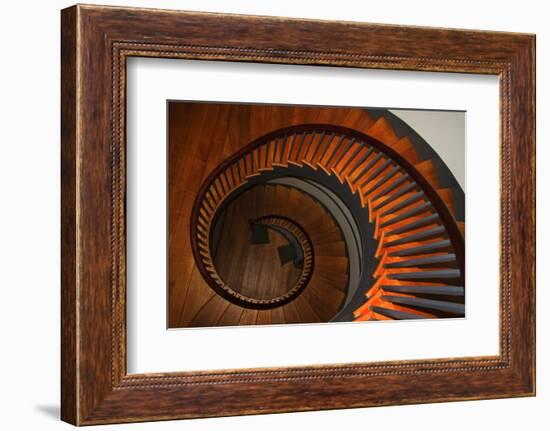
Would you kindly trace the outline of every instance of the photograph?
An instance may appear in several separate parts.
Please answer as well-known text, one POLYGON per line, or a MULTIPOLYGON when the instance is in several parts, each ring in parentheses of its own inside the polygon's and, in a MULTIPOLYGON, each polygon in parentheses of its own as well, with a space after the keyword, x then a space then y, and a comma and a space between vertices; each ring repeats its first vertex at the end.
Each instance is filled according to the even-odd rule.
POLYGON ((445 4, 432 0, 378 4, 348 0, 315 3, 292 0, 106 0, 103 4, 32 1, 3 3, 2 122, 2 242, 2 401, 1 429, 55 431, 92 426, 99 430, 210 431, 352 430, 463 431, 485 427, 499 431, 538 430, 550 422, 550 329, 547 259, 550 234, 543 221, 549 219, 550 193, 543 192, 550 179, 548 139, 550 56, 550 28, 544 2, 527 0, 519 5, 469 0, 445 4))
POLYGON ((384 108, 200 102, 171 100, 167 102, 168 240, 168 328, 354 322, 465 317, 465 112, 384 108))

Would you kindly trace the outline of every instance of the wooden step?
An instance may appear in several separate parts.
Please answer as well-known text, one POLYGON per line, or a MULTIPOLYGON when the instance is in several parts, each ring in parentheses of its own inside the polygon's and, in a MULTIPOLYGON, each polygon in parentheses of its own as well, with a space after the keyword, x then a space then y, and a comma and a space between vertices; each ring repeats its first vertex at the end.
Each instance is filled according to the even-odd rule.
POLYGON ((339 241, 335 242, 322 245, 314 246, 314 251, 315 255, 322 256, 342 256, 346 255, 347 250, 346 245, 344 241, 339 241))
POLYGON ((385 285, 380 288, 387 292, 391 292, 415 294, 425 294, 447 296, 464 296, 465 291, 464 287, 460 286, 438 285, 385 285))
POLYGON ((423 245, 412 247, 407 249, 397 250, 390 253, 389 256, 394 257, 399 257, 430 253, 431 252, 449 250, 452 246, 450 240, 443 240, 439 241, 433 242, 423 245))
POLYGON ((349 275, 344 273, 329 272, 325 271, 321 268, 316 267, 314 272, 315 276, 327 281, 335 286, 347 286, 349 278, 349 275))
POLYGON ((332 175, 332 169, 343 154, 347 145, 346 140, 349 144, 349 139, 344 135, 340 135, 335 138, 332 143, 330 147, 322 160, 320 160, 319 165, 328 175, 332 175))
POLYGON ((382 299, 396 304, 414 307, 425 308, 460 315, 464 315, 465 311, 465 307, 464 304, 452 302, 437 300, 422 298, 397 296, 383 295, 382 299))
POLYGON ((336 135, 333 131, 322 143, 319 148, 314 158, 314 162, 317 167, 322 167, 323 163, 322 162, 329 156, 330 152, 335 149, 334 144, 335 146, 336 135))
POLYGON ((401 187, 391 195, 386 195, 381 197, 380 202, 376 203, 376 201, 372 200, 373 211, 377 211, 381 209, 400 198, 406 194, 418 189, 417 183, 411 182, 407 184, 405 184, 401 187))
MULTIPOLYGON (((332 173, 336 173, 339 178, 340 167, 347 164, 350 160, 355 154, 352 150, 356 148, 357 152, 360 148, 360 144, 356 142, 356 138, 346 138, 341 145, 341 148, 339 148, 337 154, 335 151, 335 157, 331 164, 330 169, 332 173)), ((343 179, 339 181, 343 184, 343 179)))
POLYGON ((404 199, 399 199, 399 203, 388 208, 380 215, 383 217, 385 217, 395 213, 400 210, 405 209, 414 204, 420 201, 425 200, 425 196, 423 191, 419 191, 417 192, 411 193, 404 196, 404 199))
MULTIPOLYGON (((348 279, 347 277, 342 279, 343 282, 335 282, 328 278, 321 276, 319 272, 315 271, 312 275, 309 284, 312 285, 316 285, 318 284, 330 289, 338 290, 341 293, 345 292, 348 286, 347 283, 348 279)), ((310 287, 308 284, 308 288, 310 287)))
POLYGON ((371 316, 366 320, 371 321, 390 320, 396 320, 392 318, 378 313, 372 312, 371 311, 371 316))
POLYGON ((338 178, 341 183, 343 183, 345 175, 349 170, 356 166, 356 163, 361 160, 361 156, 366 154, 369 150, 360 142, 353 142, 351 148, 345 153, 342 156, 332 169, 332 171, 338 178))
POLYGON ((341 124, 342 126, 347 127, 364 132, 366 131, 374 124, 375 120, 371 116, 365 109, 361 108, 350 108, 349 111, 344 119, 341 124))
POLYGON ((294 141, 296 140, 296 133, 293 134, 288 136, 282 143, 281 156, 280 164, 285 167, 288 166, 289 160, 291 156, 293 148, 294 141))
POLYGON ((401 168, 396 165, 373 184, 361 191, 366 197, 370 197, 372 193, 373 193, 380 189, 384 184, 388 187, 399 180, 399 175, 401 168))
POLYGON ((437 178, 437 174, 431 159, 416 163, 415 167, 424 178, 431 184, 434 189, 438 189, 440 186, 437 178))
POLYGON ((374 306, 370 308, 374 312, 383 316, 389 317, 396 320, 420 319, 425 319, 429 317, 423 315, 415 314, 411 312, 407 312, 398 310, 394 310, 379 306, 374 306))
POLYGON ((362 182, 358 187, 363 194, 363 190, 369 190, 376 181, 378 180, 380 176, 387 173, 391 169, 393 162, 390 158, 384 159, 383 157, 380 162, 376 166, 362 182))
POLYGON ((258 325, 264 325, 271 324, 272 322, 272 312, 271 308, 266 310, 260 310, 258 311, 255 324, 258 325))
POLYGON ((329 146, 335 135, 334 133, 330 134, 323 132, 321 136, 317 140, 317 145, 311 156, 309 165, 316 171, 319 167, 319 161, 324 157, 325 153, 329 146))
POLYGON ((334 317, 338 310, 335 304, 328 304, 319 297, 319 295, 314 292, 308 287, 302 292, 300 296, 302 296, 306 299, 322 320, 323 322, 327 322, 334 317))
POLYGON ((446 230, 444 226, 439 226, 427 229, 426 229, 416 233, 402 237, 398 239, 387 241, 389 242, 384 243, 384 247, 388 248, 394 246, 401 245, 413 242, 417 242, 429 239, 437 238, 441 238, 446 236, 446 230))
POLYGON ((382 116, 368 129, 368 134, 373 137, 387 145, 390 146, 398 141, 399 137, 395 133, 391 125, 387 119, 382 116))
POLYGON ((398 141, 391 145, 391 147, 405 159, 410 163, 414 165, 419 162, 419 158, 413 145, 412 142, 408 136, 405 136, 398 140, 398 141))
POLYGON ((276 145, 277 144, 276 140, 273 140, 268 143, 268 148, 266 156, 266 164, 267 170, 271 170, 274 168, 273 167, 272 163, 275 157, 276 145))
POLYGON ((312 279, 306 288, 316 295, 324 302, 328 305, 334 306, 336 312, 340 307, 345 297, 345 293, 341 290, 337 289, 332 285, 328 283, 322 281, 318 279, 312 279))
POLYGON ((436 190, 436 191, 442 200, 446 205, 453 216, 457 215, 456 214, 454 203, 452 190, 449 188, 441 188, 436 190))
POLYGON ((386 235, 387 237, 389 236, 406 233, 419 228, 431 225, 438 222, 439 218, 438 214, 433 213, 401 226, 388 231, 386 235))
POLYGON ((313 228, 320 222, 324 222, 331 221, 332 218, 321 204, 315 203, 306 214, 302 214, 300 218, 295 221, 304 228, 306 232, 313 232, 317 230, 313 228))
POLYGON ((331 320, 338 312, 339 308, 339 304, 332 302, 326 298, 324 298, 317 292, 313 289, 310 289, 311 286, 308 286, 301 294, 309 303, 322 320, 323 322, 327 322, 331 320))
POLYGON ((449 264, 453 263, 456 264, 456 255, 452 253, 447 254, 437 255, 427 257, 405 260, 394 262, 388 263, 383 266, 386 268, 395 268, 416 267, 429 266, 443 264, 449 264))
POLYGON ((342 238, 340 229, 336 226, 332 226, 329 231, 317 232, 307 232, 310 238, 314 245, 322 245, 330 243, 341 240, 342 238))
POLYGON ((401 273, 388 274, 387 277, 391 279, 398 280, 454 280, 460 278, 460 270, 456 269, 446 269, 442 270, 422 271, 413 272, 401 273))
POLYGON ((412 181, 408 174, 403 174, 387 184, 386 187, 380 188, 379 190, 375 190, 373 185, 373 189, 365 191, 364 195, 368 197, 374 202, 386 195, 388 195, 399 187, 404 186, 407 182, 412 181), (371 197, 370 195, 376 191, 376 193, 371 197))
POLYGON ((378 163, 383 162, 383 153, 379 152, 373 152, 371 156, 366 159, 364 163, 356 168, 353 172, 349 174, 350 181, 353 187, 353 191, 357 191, 363 185, 365 180, 370 176, 371 171, 378 163))
POLYGON ((303 137, 301 141, 299 143, 299 149, 297 153, 297 159, 303 167, 306 161, 306 156, 308 152, 311 145, 312 140, 315 136, 315 132, 307 132, 307 131, 303 133, 303 137))
POLYGON ((323 143, 326 134, 325 130, 319 134, 314 132, 312 134, 311 141, 309 145, 308 149, 304 156, 303 163, 315 170, 319 169, 316 163, 318 154, 323 143))
POLYGON ((347 274, 348 272, 349 261, 347 257, 337 257, 315 256, 315 264, 317 269, 321 269, 325 272, 334 272, 338 273, 347 274))
POLYGON ((244 309, 239 322, 239 325, 255 325, 257 320, 258 312, 260 310, 245 308, 247 309, 244 309))
POLYGON ((181 314, 182 318, 180 321, 182 326, 188 326, 198 311, 216 294, 205 281, 200 273, 198 268, 195 266, 192 273, 187 290, 184 303, 184 307, 181 314))
POLYGON ((268 153, 268 148, 266 144, 265 144, 258 147, 258 155, 257 153, 258 158, 257 163, 256 165, 259 172, 268 171, 267 165, 268 153))
POLYGON ((271 314, 272 324, 283 324, 285 323, 285 319, 282 307, 276 307, 271 310, 271 314))
POLYGON ((300 158, 300 153, 308 132, 302 132, 293 136, 293 139, 290 145, 291 147, 291 151, 287 163, 300 167, 304 166, 300 158))
POLYGON ((294 301, 295 309, 300 318, 301 323, 313 323, 322 322, 322 319, 304 295, 299 295, 294 301))
POLYGON ((364 145, 355 157, 348 165, 343 168, 341 172, 341 176, 342 182, 346 182, 353 192, 352 178, 358 171, 365 162, 372 155, 374 151, 373 147, 369 147, 364 145))
MULTIPOLYGON (((287 196, 287 206, 285 216, 293 220, 298 220, 297 215, 299 212, 300 205, 304 198, 303 193, 297 189, 293 188, 289 188, 287 196)), ((267 211, 266 214, 270 214, 267 211)))
POLYGON ((241 306, 234 304, 230 304, 226 309, 218 321, 216 326, 231 326, 238 325, 242 314, 244 310, 241 306))
POLYGON ((218 295, 214 295, 199 309, 189 324, 190 327, 198 327, 215 326, 231 303, 218 295))
POLYGON ((310 217, 312 211, 319 210, 319 206, 316 201, 308 197, 302 193, 302 196, 300 200, 297 204, 298 206, 294 210, 295 215, 297 223, 303 226, 304 220, 310 217))
POLYGON ((403 212, 385 220, 380 224, 380 227, 383 228, 390 226, 407 219, 411 217, 419 215, 431 210, 432 206, 430 202, 423 202, 418 205, 403 212))

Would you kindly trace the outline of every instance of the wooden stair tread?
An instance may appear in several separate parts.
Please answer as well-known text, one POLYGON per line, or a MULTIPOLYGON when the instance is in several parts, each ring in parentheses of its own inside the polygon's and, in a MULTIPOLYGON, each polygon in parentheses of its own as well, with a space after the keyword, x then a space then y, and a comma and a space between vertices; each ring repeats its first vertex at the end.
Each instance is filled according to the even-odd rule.
POLYGON ((228 307, 231 303, 218 295, 214 295, 200 308, 188 326, 195 327, 213 326, 216 325, 228 307))
POLYGON ((387 119, 382 116, 368 129, 368 134, 389 146, 397 141, 399 138, 395 133, 392 127, 387 119))
MULTIPOLYGON (((202 255, 213 269, 206 233, 216 208, 225 196, 254 176, 289 165, 326 172, 349 186, 352 192, 357 192, 363 206, 369 206, 372 221, 376 223, 375 238, 380 241, 377 256, 382 259, 376 271, 376 297, 369 299, 369 305, 358 317, 369 320, 385 320, 400 318, 410 314, 425 318, 433 315, 415 310, 413 306, 427 305, 416 294, 438 295, 448 286, 447 296, 463 296, 463 287, 436 283, 434 277, 451 280, 459 277, 455 258, 439 218, 423 193, 400 168, 379 151, 369 151, 370 146, 346 137, 307 131, 275 139, 253 150, 221 173, 208 197, 208 205, 201 209, 202 224, 199 232, 202 255)), ((207 294, 201 284, 190 275, 187 294, 190 300, 185 306, 196 311, 192 324, 212 324, 205 314, 212 314, 218 323, 233 324, 299 323, 306 321, 321 321, 332 318, 336 312, 332 303, 345 300, 342 286, 347 286, 349 261, 341 232, 323 206, 289 186, 270 185, 270 193, 254 192, 248 204, 239 209, 245 219, 259 215, 279 214, 294 220, 307 230, 312 241, 315 254, 315 272, 304 292, 289 304, 270 310, 245 310, 225 300, 217 300, 207 294), (318 316, 316 307, 321 307, 318 316)), ((324 109, 312 117, 307 109, 297 107, 295 113, 305 122, 335 124, 349 122, 348 126, 363 131, 386 144, 414 166, 436 191, 451 213, 455 214, 452 190, 439 187, 436 170, 431 160, 420 161, 411 139, 406 136, 399 138, 386 118, 372 119, 366 110, 348 109, 339 119, 336 110, 324 109)), ((271 122, 270 117, 277 109, 271 107, 255 114, 259 122, 249 133, 248 139, 271 122)), ((202 149, 197 162, 202 169, 201 181, 219 162, 210 158, 208 150, 202 149)), ((244 136, 230 136, 217 144, 230 149, 244 136)), ((189 189, 194 193, 196 180, 189 178, 189 189)), ((458 222, 459 229, 464 233, 464 222, 458 222)), ((224 117, 226 122, 232 121, 232 113, 224 117)))
POLYGON ((339 241, 322 245, 314 246, 315 254, 319 256, 332 256, 332 257, 345 255, 346 251, 346 246, 345 241, 341 240, 339 241))

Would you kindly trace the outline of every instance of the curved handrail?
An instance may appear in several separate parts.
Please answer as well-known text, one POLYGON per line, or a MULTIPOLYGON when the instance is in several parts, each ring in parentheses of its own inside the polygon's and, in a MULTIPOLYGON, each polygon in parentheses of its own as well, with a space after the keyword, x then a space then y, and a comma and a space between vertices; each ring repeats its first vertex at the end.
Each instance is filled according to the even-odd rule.
POLYGON ((263 309, 275 308, 284 305, 298 297, 308 284, 314 269, 314 251, 312 241, 302 226, 287 217, 278 215, 268 215, 251 220, 251 224, 262 224, 268 226, 276 226, 288 232, 296 239, 302 250, 303 254, 303 263, 301 272, 293 287, 283 294, 267 299, 261 299, 244 295, 234 289, 223 281, 214 266, 211 268, 212 274, 208 274, 214 280, 215 284, 213 285, 209 283, 216 291, 231 302, 250 308, 263 309))
POLYGON ((294 237, 297 241, 303 253, 303 261, 302 270, 293 288, 283 295, 269 300, 277 304, 277 306, 295 299, 303 290, 307 285, 313 273, 314 267, 314 250, 312 242, 309 236, 303 227, 294 221, 287 217, 278 215, 267 215, 252 220, 252 224, 262 224, 268 226, 276 226, 283 229, 294 237))
MULTIPOLYGON (((425 194, 442 221, 453 248, 460 273, 461 282, 464 283, 465 275, 465 262, 464 239, 454 217, 435 189, 412 164, 392 148, 372 137, 356 130, 340 126, 325 124, 303 124, 279 129, 268 133, 256 139, 229 157, 214 169, 202 184, 192 209, 191 224, 191 237, 193 253, 198 264, 199 271, 211 286, 218 290, 219 284, 211 276, 203 264, 198 248, 197 223, 199 214, 207 193, 212 185, 221 174, 233 166, 238 166, 240 159, 244 159, 246 164, 249 160, 252 167, 257 160, 245 158, 256 149, 277 139, 305 133, 323 133, 349 137, 356 141, 373 147, 397 164, 420 188, 425 194)), ((217 208, 211 208, 211 220, 215 218, 217 208)), ((268 158, 268 148, 264 152, 268 158)), ((222 196, 220 203, 226 198, 222 196)))

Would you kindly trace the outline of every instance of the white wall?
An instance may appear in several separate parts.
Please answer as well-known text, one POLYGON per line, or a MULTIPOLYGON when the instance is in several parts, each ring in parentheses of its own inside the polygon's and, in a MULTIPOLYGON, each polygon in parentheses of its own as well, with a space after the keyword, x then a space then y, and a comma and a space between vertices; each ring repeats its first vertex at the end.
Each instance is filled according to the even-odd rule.
POLYGON ((461 187, 466 193, 465 154, 465 140, 466 112, 446 111, 432 111, 418 110, 392 109, 391 112, 399 117, 420 135, 434 150, 441 158, 453 174, 461 187))
MULTIPOLYGON (((0 284, 3 294, 0 306, 2 338, 0 395, 3 407, 0 424, 4 430, 31 429, 50 430, 71 428, 57 420, 59 389, 59 22, 59 9, 71 3, 66 1, 51 1, 4 2, 0 19, 3 52, 0 85, 1 121, 0 134, 0 190, 3 202, 0 214, 0 284)), ((544 291, 550 280, 543 264, 538 267, 538 398, 517 399, 261 416, 101 427, 96 429, 141 429, 154 430, 177 429, 200 430, 315 429, 319 430, 354 429, 462 430, 483 428, 500 430, 543 429, 550 423, 549 318, 542 310, 550 306, 549 296, 544 291)), ((158 1, 150 0, 116 1, 101 0, 101 3, 183 9, 330 19, 341 19, 388 23, 531 32, 538 34, 537 101, 539 143, 548 141, 550 129, 545 119, 550 117, 549 71, 550 33, 543 1, 524 0, 518 8, 518 2, 466 0, 460 2, 422 1, 389 1, 382 3, 341 0, 337 2, 299 2, 292 0, 241 1, 235 0, 158 1)), ((538 242, 539 262, 547 260, 550 231, 540 222, 538 242)), ((538 220, 548 219, 550 194, 540 192, 538 206, 538 220)), ((550 162, 549 150, 545 145, 539 145, 539 167, 550 162)), ((549 183, 550 171, 539 170, 539 192, 549 183)))

